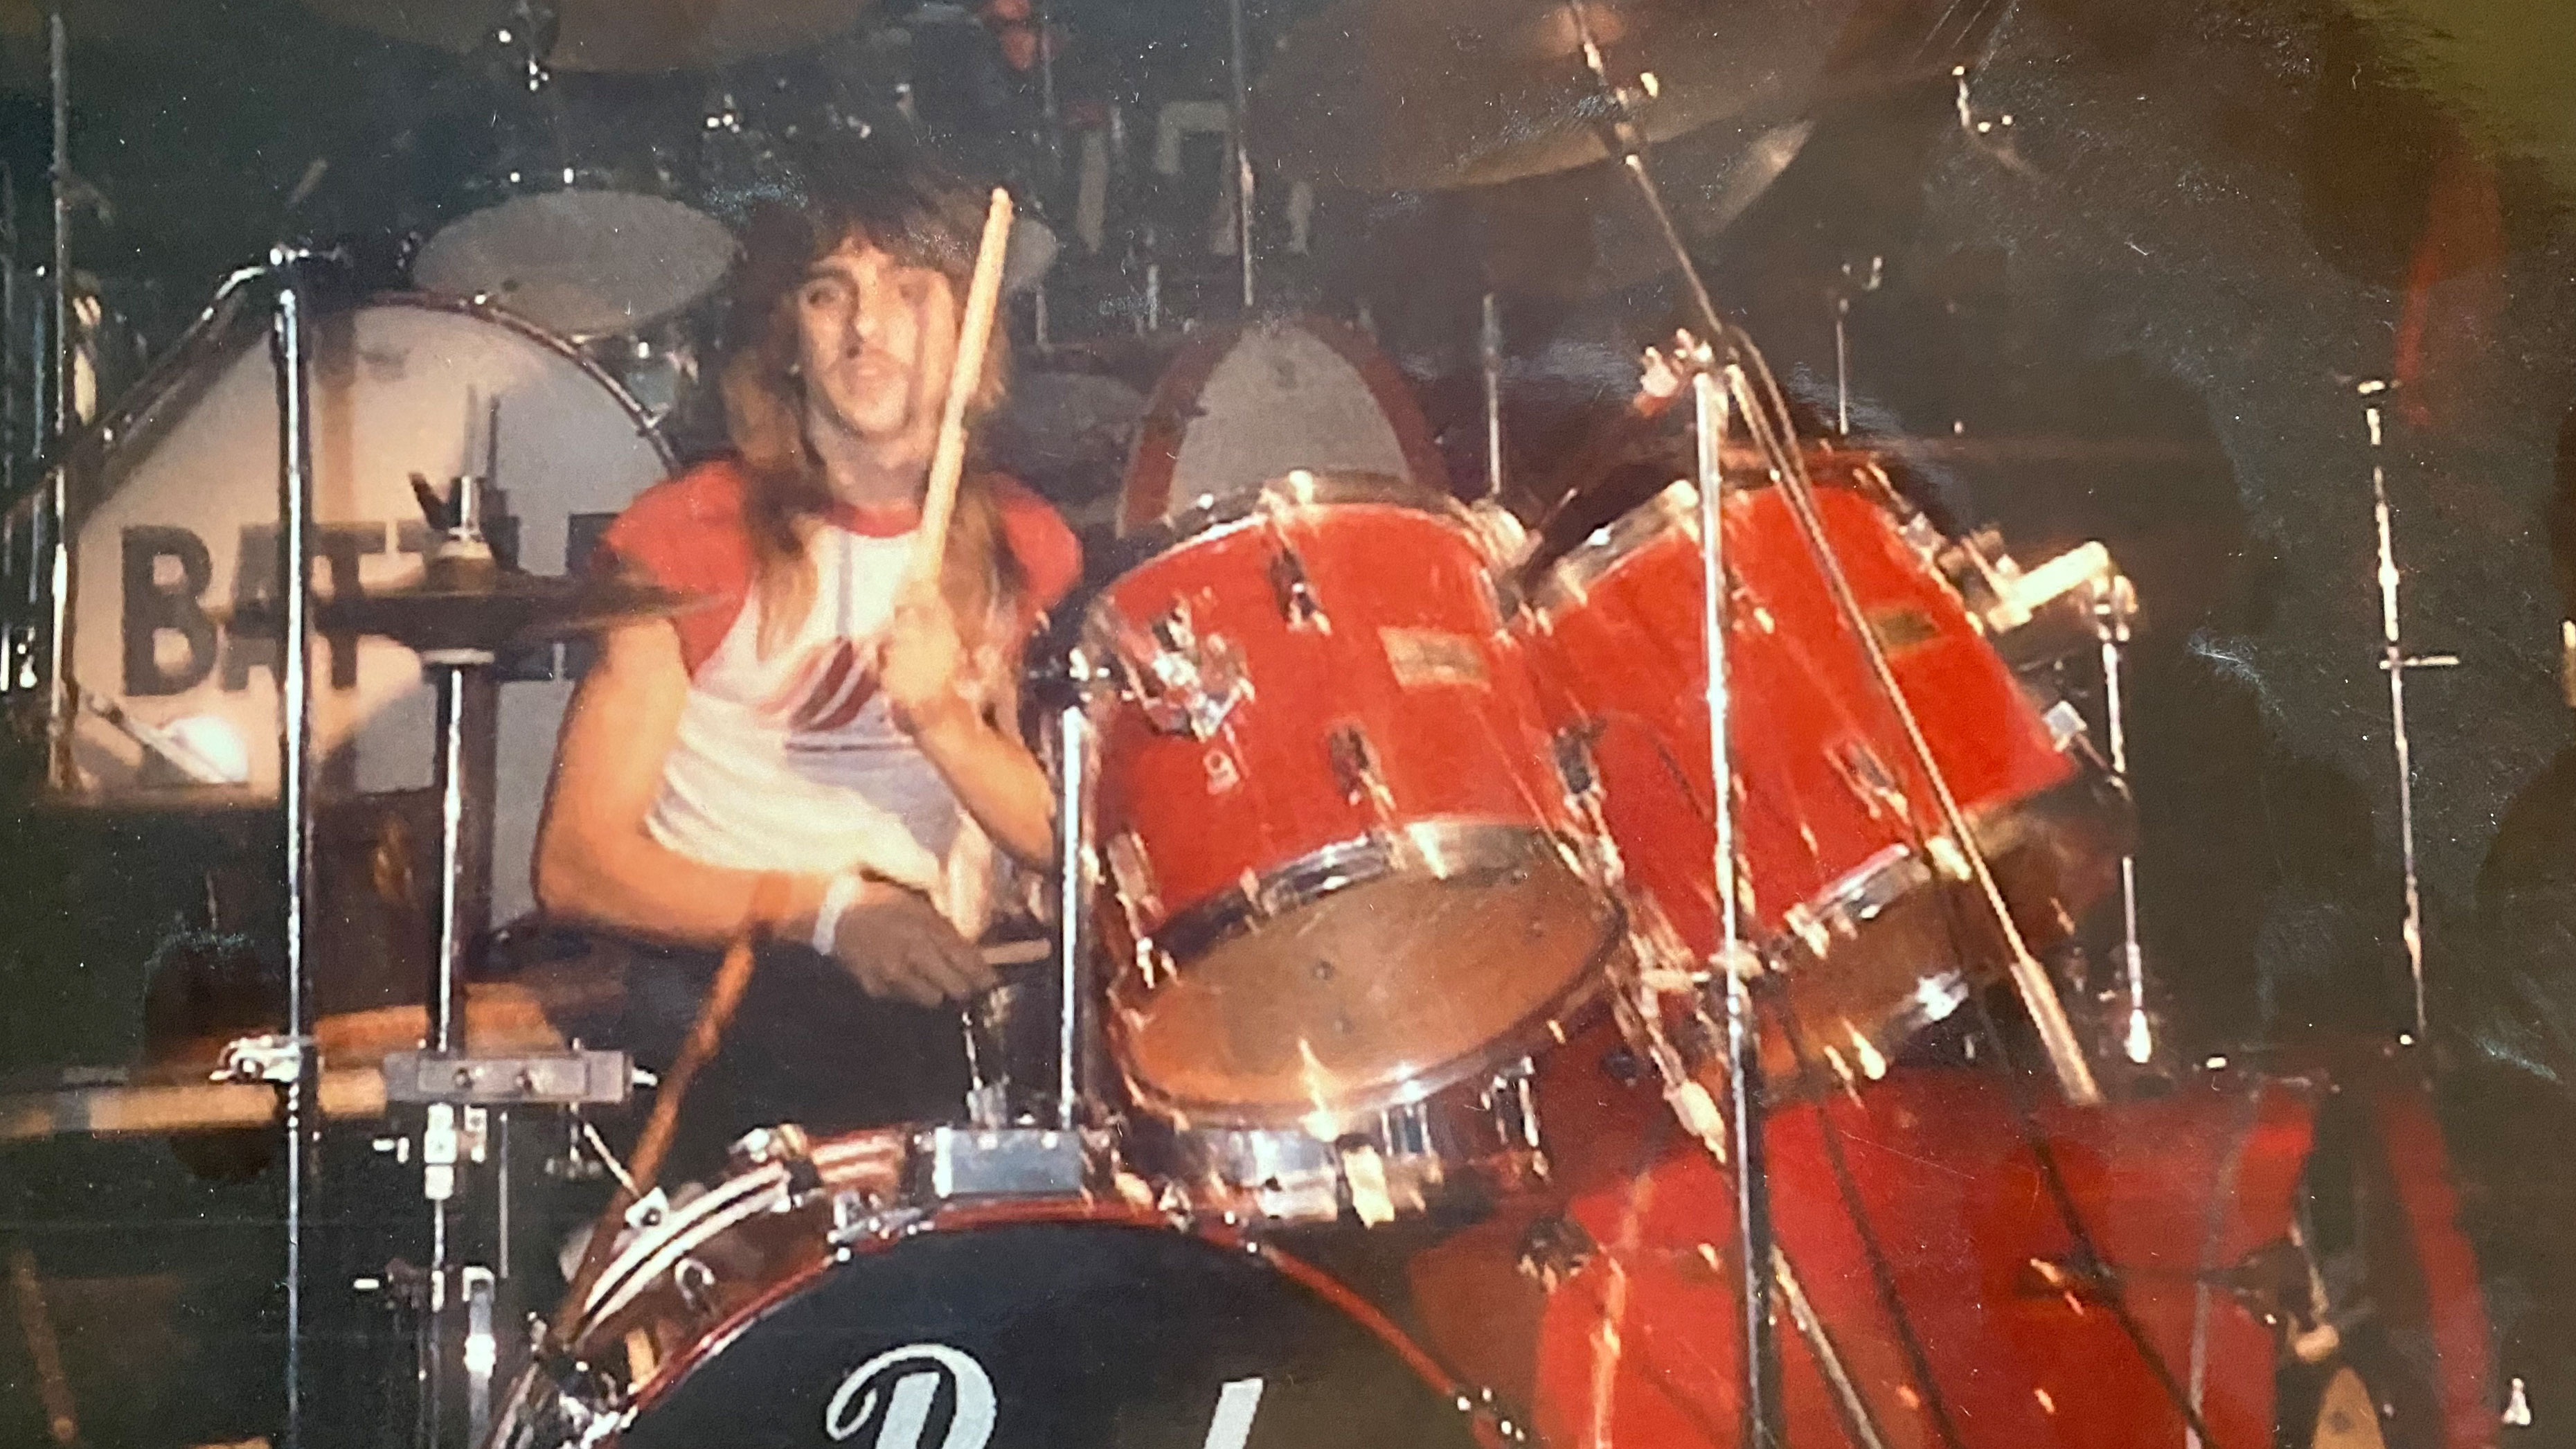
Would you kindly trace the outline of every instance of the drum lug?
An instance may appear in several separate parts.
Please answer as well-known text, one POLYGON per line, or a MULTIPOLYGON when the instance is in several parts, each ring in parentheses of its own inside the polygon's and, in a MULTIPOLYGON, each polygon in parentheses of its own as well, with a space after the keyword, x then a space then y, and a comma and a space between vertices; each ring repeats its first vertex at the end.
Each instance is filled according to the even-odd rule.
POLYGON ((1523 1235, 1516 1260, 1519 1272, 1551 1293, 1584 1269, 1598 1252, 1597 1245, 1590 1234, 1575 1218, 1556 1214, 1536 1220, 1523 1235))
POLYGON ((1237 705, 1252 696, 1252 687, 1233 644, 1214 632, 1201 637, 1195 629, 1186 601, 1175 601, 1171 609, 1154 623, 1147 638, 1125 637, 1118 654, 1128 666, 1129 685, 1151 726, 1166 734, 1186 734, 1203 741, 1213 737, 1237 705))
POLYGON ((1328 733, 1327 744, 1333 770, 1347 801, 1355 805, 1373 802, 1382 810, 1393 811, 1394 802, 1381 774, 1378 758, 1363 728, 1355 722, 1336 726, 1328 733))
POLYGON ((1893 775, 1867 741, 1846 738, 1830 751, 1828 758, 1847 787, 1875 819, 1910 820, 1911 813, 1907 799, 1893 775))
POLYGON ((1131 936, 1142 939, 1146 934, 1145 922, 1162 920, 1165 913, 1154 876, 1141 839, 1133 829, 1120 831, 1108 839, 1105 848, 1112 886, 1129 922, 1131 936))
POLYGON ((1283 616, 1291 628, 1328 634, 1332 631, 1330 619, 1317 599, 1301 558, 1294 549, 1282 543, 1270 559, 1269 576, 1283 616))

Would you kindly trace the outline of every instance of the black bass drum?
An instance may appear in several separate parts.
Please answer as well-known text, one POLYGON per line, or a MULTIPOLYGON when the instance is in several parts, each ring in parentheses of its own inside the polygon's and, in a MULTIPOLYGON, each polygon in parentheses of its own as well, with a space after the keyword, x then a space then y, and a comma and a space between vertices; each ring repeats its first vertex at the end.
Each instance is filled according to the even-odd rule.
POLYGON ((826 1449, 1452 1449, 1517 1442, 1519 1430, 1450 1378, 1382 1316, 1317 1269, 1265 1246, 1084 1192, 934 1203, 941 1171, 921 1168, 938 1150, 886 1131, 817 1144, 808 1155, 739 1174, 631 1241, 601 1280, 574 1340, 579 1364, 561 1377, 527 1376, 496 1442, 518 1449, 614 1444, 626 1449, 826 1449))

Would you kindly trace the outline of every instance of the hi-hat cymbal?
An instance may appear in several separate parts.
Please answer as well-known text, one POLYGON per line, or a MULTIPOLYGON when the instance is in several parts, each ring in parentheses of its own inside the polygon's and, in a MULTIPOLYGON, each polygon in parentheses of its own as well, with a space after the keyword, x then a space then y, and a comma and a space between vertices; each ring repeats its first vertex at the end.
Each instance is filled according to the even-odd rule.
MULTIPOLYGON (((1567 0, 1343 0, 1293 29, 1254 92, 1248 132, 1256 152, 1305 179, 1376 191, 1481 186, 1577 167, 1609 158, 1598 124, 1607 104, 1586 65, 1575 5, 1567 0)), ((1896 8, 1887 0, 1579 0, 1582 16, 1613 80, 1639 91, 1645 139, 1665 141, 1721 119, 1788 118, 1856 79, 1837 70, 1840 59, 1874 49, 1858 43, 1896 8)))
MULTIPOLYGON (((715 67, 824 40, 849 28, 869 7, 870 0, 540 0, 526 9, 555 13, 555 38, 543 60, 558 70, 643 73, 715 67)), ((463 54, 496 42, 497 34, 519 22, 518 0, 305 0, 326 18, 409 41, 463 54)))

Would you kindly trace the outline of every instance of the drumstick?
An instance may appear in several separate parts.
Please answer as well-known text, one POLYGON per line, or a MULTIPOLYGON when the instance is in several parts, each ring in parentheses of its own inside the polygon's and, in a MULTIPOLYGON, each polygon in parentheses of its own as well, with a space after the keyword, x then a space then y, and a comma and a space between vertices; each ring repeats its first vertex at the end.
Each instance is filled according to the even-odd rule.
POLYGON ((611 1262, 619 1233, 634 1203, 651 1191, 676 1126, 679 1112, 694 1076, 715 1053, 752 975, 761 922, 775 918, 775 900, 783 886, 783 877, 764 877, 756 892, 751 916, 728 950, 676 1060, 658 1084, 654 1106, 624 1178, 593 1225, 578 1268, 545 1332, 552 1349, 565 1350, 592 1287, 611 1262))
POLYGON ((935 589, 964 459, 964 424, 967 401, 981 379, 998 301, 1014 205, 1006 189, 993 189, 959 329, 958 342, 933 455, 916 546, 912 584, 935 589))

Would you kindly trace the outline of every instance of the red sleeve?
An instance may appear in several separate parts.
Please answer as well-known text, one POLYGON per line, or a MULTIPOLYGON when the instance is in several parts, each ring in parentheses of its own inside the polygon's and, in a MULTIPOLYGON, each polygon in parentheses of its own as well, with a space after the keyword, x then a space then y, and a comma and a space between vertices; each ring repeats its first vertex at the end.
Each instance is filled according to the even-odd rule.
POLYGON ((609 526, 600 543, 603 558, 595 561, 631 571, 662 587, 705 597, 706 603, 671 616, 681 642, 684 664, 692 674, 716 651, 749 596, 754 561, 742 515, 746 480, 737 466, 720 460, 703 465, 647 489, 609 526))
POLYGON ((1012 480, 996 476, 992 482, 1006 540, 1028 586, 1027 610, 1032 621, 1050 611, 1069 594, 1082 575, 1081 542, 1054 508, 1044 499, 1012 480))

